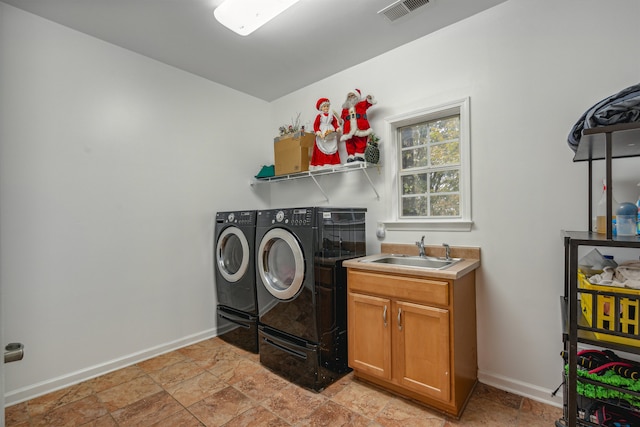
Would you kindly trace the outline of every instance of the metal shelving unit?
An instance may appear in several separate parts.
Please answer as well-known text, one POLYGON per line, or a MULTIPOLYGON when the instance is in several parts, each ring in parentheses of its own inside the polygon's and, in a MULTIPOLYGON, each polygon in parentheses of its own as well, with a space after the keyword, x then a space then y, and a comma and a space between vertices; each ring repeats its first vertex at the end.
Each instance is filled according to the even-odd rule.
POLYGON ((264 178, 254 178, 251 182, 252 186, 263 183, 273 183, 301 179, 311 179, 316 185, 328 202, 329 198, 326 192, 320 184, 317 178, 321 176, 358 171, 364 174, 368 181, 378 200, 380 196, 368 172, 369 169, 376 168, 379 172, 380 165, 366 162, 355 162, 329 168, 325 168, 317 170, 301 172, 264 178))
MULTIPOLYGON (((638 339, 639 335, 619 332, 617 327, 613 330, 598 328, 596 324, 590 325, 584 319, 580 305, 579 294, 588 293, 578 287, 578 254, 580 246, 597 247, 612 247, 640 249, 640 238, 636 236, 612 236, 612 212, 611 199, 613 184, 611 177, 612 159, 619 158, 640 156, 640 123, 630 123, 589 129, 585 130, 573 162, 589 161, 589 185, 588 230, 592 229, 592 211, 593 201, 592 188, 593 176, 592 161, 604 160, 608 187, 607 196, 607 231, 605 235, 593 233, 589 231, 563 231, 565 250, 565 266, 564 295, 561 299, 564 327, 563 338, 565 351, 567 355, 568 371, 563 392, 564 402, 564 417, 556 422, 556 426, 599 426, 578 417, 577 371, 578 361, 578 342, 626 352, 633 354, 640 354, 640 341, 637 347, 598 339, 594 333, 603 334, 609 337, 617 337, 638 339)), ((594 295, 606 294, 615 299, 613 310, 619 315, 619 299, 630 296, 619 292, 613 286, 610 292, 588 291, 594 295)), ((615 389, 617 388, 600 383, 593 383, 606 388, 615 389)), ((589 380, 581 378, 581 382, 589 383, 589 380)), ((632 394, 640 397, 638 393, 628 392, 632 394)))

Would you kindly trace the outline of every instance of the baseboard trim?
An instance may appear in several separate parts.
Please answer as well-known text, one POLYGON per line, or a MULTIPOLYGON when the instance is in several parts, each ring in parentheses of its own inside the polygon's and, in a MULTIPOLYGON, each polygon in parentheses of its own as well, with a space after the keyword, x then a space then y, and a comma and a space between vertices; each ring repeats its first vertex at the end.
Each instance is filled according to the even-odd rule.
POLYGON ((527 383, 519 381, 496 374, 484 371, 478 371, 478 378, 479 382, 498 388, 498 389, 513 393, 543 403, 556 407, 563 408, 562 392, 562 388, 558 391, 556 395, 552 396, 553 389, 547 389, 527 383))
POLYGON ((218 334, 216 329, 210 329, 170 342, 116 359, 62 376, 38 383, 5 393, 5 407, 26 401, 85 381, 134 364, 180 348, 217 336, 218 334))

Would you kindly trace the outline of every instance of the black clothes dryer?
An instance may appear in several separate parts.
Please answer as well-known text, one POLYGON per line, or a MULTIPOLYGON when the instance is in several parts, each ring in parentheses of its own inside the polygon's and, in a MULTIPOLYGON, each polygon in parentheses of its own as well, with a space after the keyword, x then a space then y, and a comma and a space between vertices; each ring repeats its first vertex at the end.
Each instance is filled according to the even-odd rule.
POLYGON ((238 211, 236 212, 219 212, 216 215, 214 247, 214 259, 217 301, 218 330, 220 338, 234 345, 254 353, 258 352, 256 280, 254 258, 255 252, 256 211, 238 211))
POLYGON ((259 211, 256 228, 256 280, 259 315, 259 350, 261 363, 273 371, 299 385, 319 391, 348 371, 347 338, 347 300, 346 269, 341 265, 344 260, 366 255, 365 220, 366 209, 360 208, 311 208, 282 209, 259 211))

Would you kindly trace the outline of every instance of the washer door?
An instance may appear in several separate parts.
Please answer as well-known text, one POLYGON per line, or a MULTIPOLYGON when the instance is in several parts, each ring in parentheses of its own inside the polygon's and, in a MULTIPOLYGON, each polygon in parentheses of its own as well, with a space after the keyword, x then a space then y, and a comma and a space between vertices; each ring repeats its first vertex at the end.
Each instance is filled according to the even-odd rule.
POLYGON ((295 236, 285 229, 275 228, 266 232, 260 243, 257 255, 257 265, 258 273, 262 283, 270 294, 281 300, 288 300, 292 298, 299 292, 303 285, 305 274, 304 258, 302 249, 295 236))
POLYGON ((247 271, 251 255, 248 242, 243 232, 237 228, 238 227, 231 226, 222 231, 218 239, 216 250, 216 262, 219 271, 226 281, 231 283, 236 282, 242 278, 247 271))

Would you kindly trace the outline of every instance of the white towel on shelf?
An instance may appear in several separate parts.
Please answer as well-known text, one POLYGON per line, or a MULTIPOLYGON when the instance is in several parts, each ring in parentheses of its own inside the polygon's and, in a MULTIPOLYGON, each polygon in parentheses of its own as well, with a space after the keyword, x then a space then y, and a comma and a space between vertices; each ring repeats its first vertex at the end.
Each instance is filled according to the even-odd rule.
POLYGON ((589 282, 593 284, 627 288, 640 289, 640 261, 625 261, 615 268, 609 267, 605 267, 603 273, 594 275, 589 278, 589 282))

